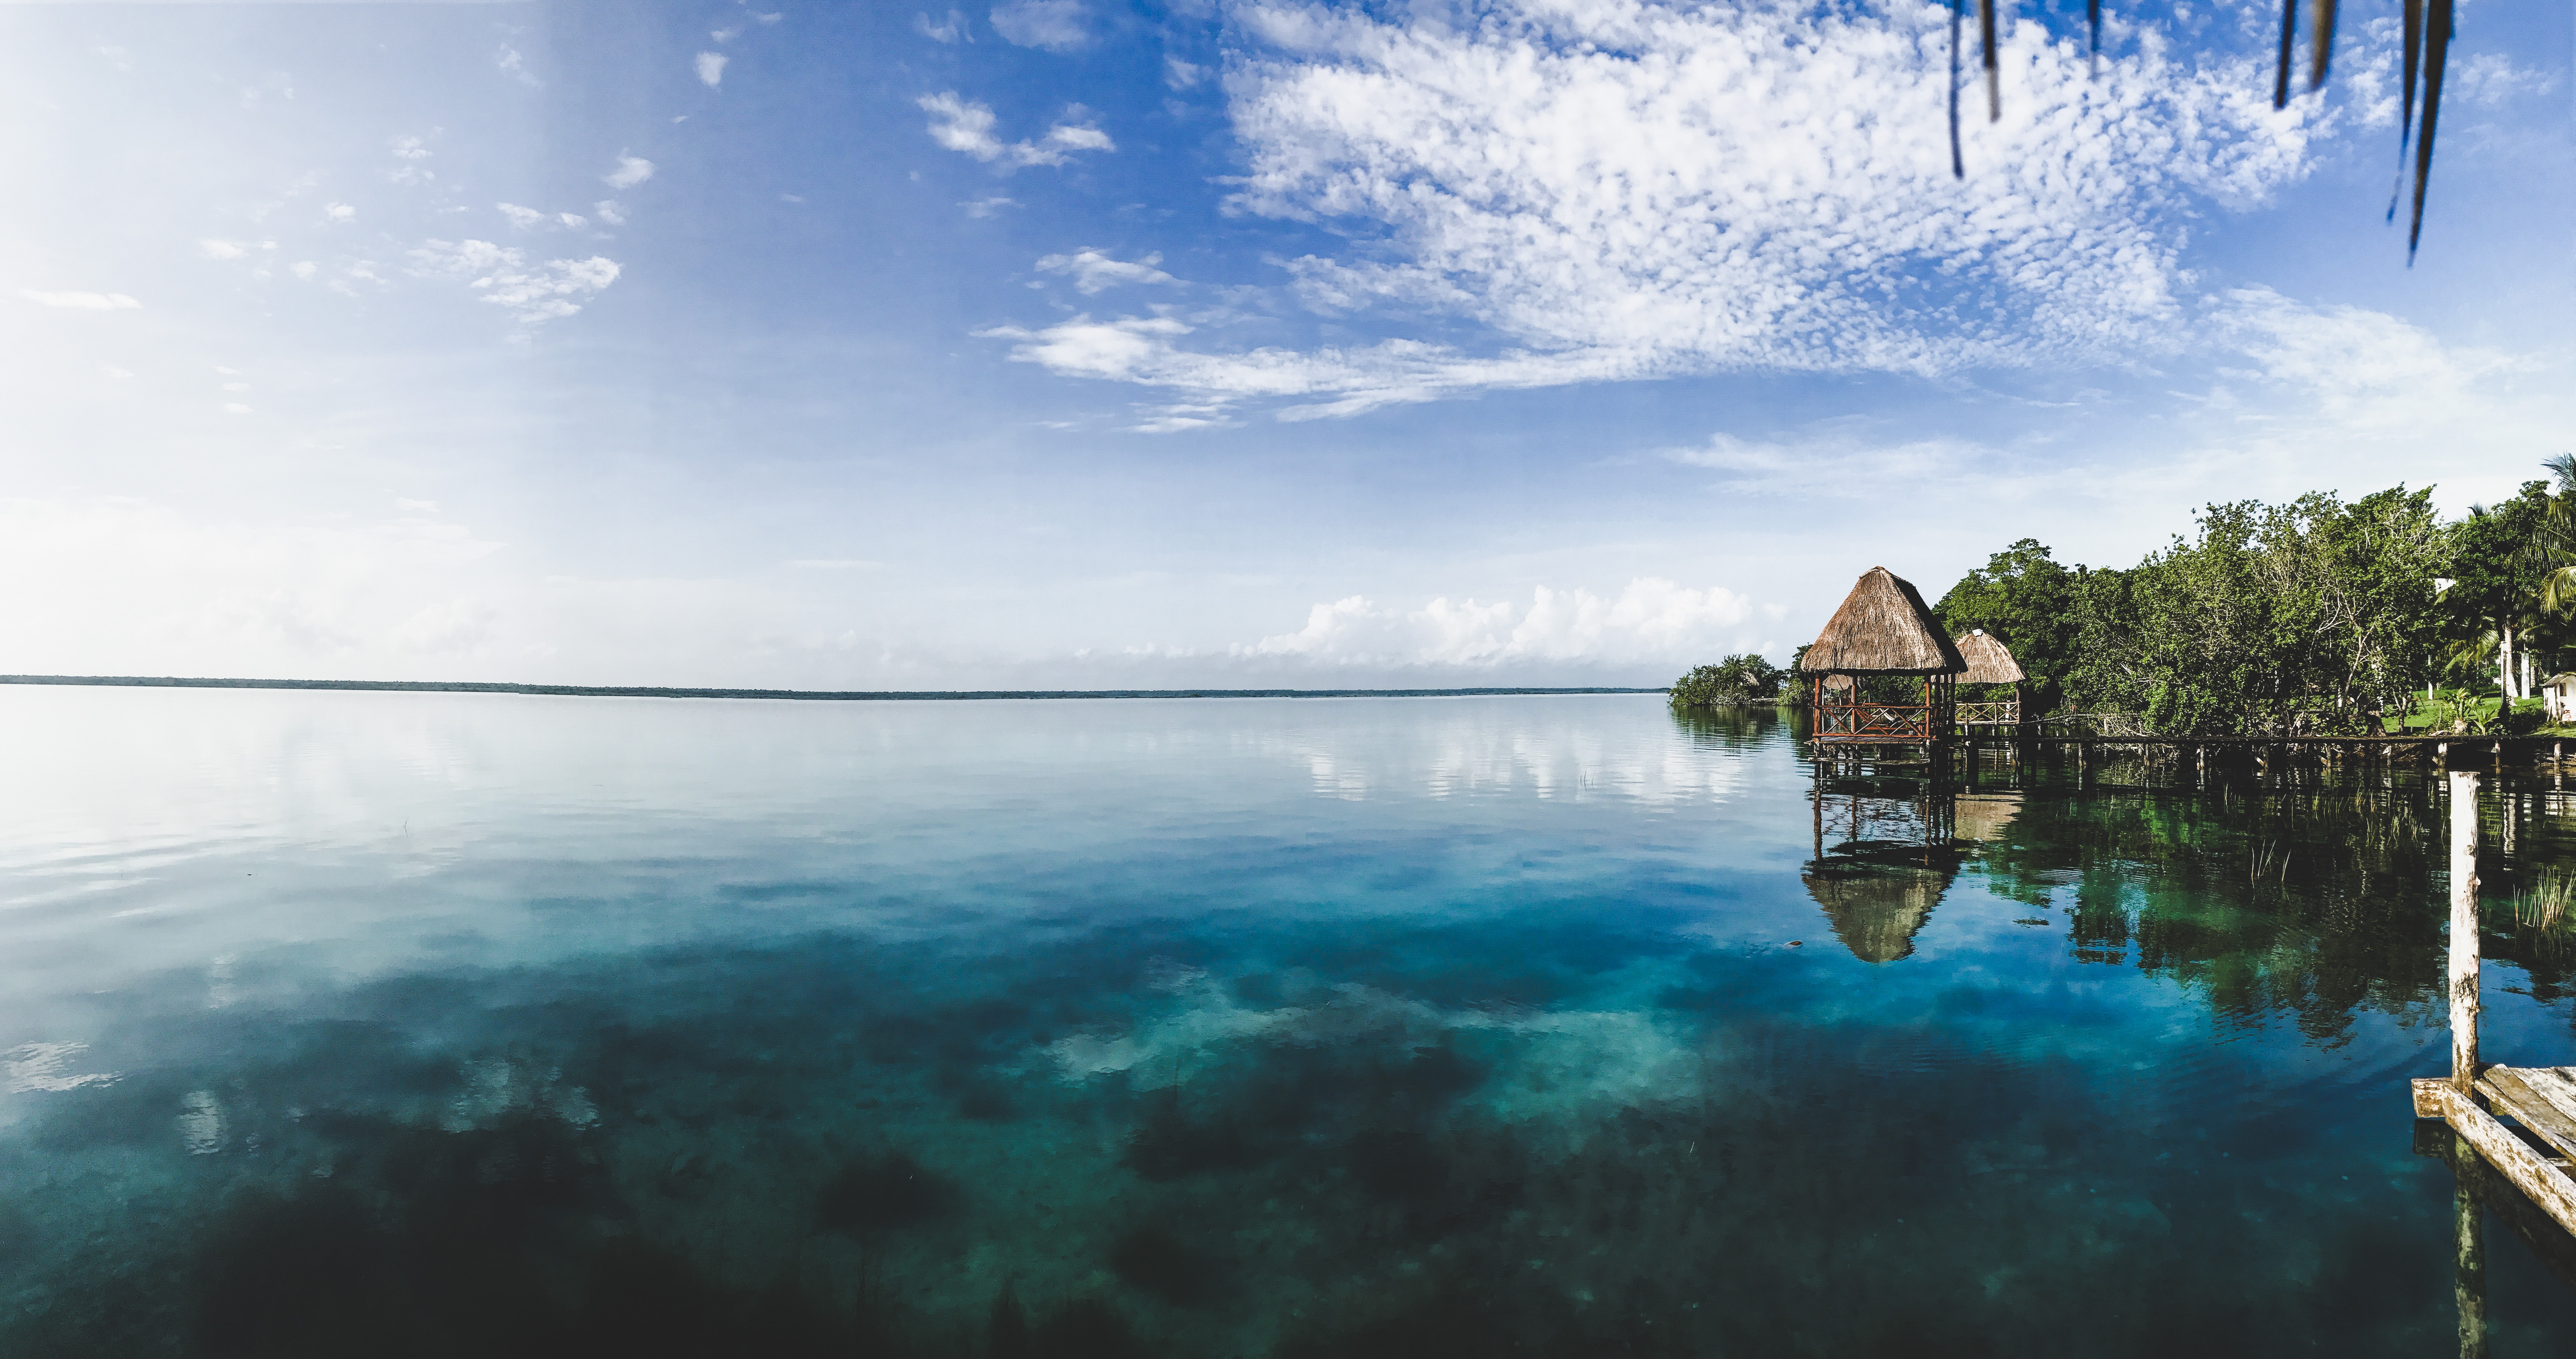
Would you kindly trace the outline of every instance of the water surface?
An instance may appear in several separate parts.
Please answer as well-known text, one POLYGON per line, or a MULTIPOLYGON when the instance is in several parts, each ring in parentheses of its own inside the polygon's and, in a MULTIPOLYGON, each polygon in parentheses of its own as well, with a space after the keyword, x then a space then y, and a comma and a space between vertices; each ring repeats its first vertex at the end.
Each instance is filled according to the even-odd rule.
MULTIPOLYGON (((2455 1346, 2452 1171, 2418 1151, 2402 1081, 2444 1066, 2440 797, 2406 773, 2080 789, 2054 770, 1991 768, 1954 801, 1892 775, 1814 785, 1792 729, 1763 715, 1677 721, 1655 697, 828 704, 400 694, 0 688, 0 1353, 38 1355, 571 1354, 1278 1355, 2431 1352, 2455 1346)), ((2563 880, 2576 810, 2544 779, 2491 791, 2486 1043, 2504 1061, 2576 1060, 2563 880)), ((2494 1354, 2562 1354, 2576 1338, 2575 1293, 2491 1222, 2486 1285, 2494 1354)))

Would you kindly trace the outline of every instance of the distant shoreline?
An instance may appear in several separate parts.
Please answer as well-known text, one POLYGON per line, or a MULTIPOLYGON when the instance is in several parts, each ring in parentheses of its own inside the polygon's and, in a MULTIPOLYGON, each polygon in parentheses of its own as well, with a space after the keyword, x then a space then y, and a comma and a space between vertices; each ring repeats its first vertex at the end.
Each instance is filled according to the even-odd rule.
POLYGON ((1535 695, 1646 694, 1667 692, 1660 688, 1579 687, 1493 687, 1425 689, 1257 689, 849 691, 815 691, 776 689, 550 685, 483 682, 385 681, 116 676, 0 675, 0 684, 105 687, 425 692, 597 697, 751 699, 817 701, 966 701, 1067 699, 1445 697, 1535 695))

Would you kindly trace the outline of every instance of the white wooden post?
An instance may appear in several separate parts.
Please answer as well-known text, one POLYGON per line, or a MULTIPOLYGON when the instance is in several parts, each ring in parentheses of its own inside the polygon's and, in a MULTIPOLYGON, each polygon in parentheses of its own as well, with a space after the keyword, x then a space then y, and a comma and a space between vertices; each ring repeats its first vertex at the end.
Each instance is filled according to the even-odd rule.
POLYGON ((2465 1095, 2472 1091, 2478 1068, 2477 1022, 2480 1009, 2480 957, 2477 855, 2479 841, 2478 774, 2472 771, 2452 771, 2448 777, 2451 806, 2449 981, 2453 1084, 2465 1095))

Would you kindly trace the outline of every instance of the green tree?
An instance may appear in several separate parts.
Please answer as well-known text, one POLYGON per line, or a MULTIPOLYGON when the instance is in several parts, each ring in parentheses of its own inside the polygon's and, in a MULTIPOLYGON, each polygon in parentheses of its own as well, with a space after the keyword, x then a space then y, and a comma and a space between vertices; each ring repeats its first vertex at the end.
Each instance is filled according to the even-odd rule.
POLYGON ((1717 664, 1698 666, 1671 687, 1669 701, 1676 707, 1727 705, 1766 700, 1776 697, 1787 674, 1757 654, 1743 653, 1729 656, 1717 664))
POLYGON ((2019 542, 1961 581, 1942 601, 1943 621, 1957 629, 1980 625, 2004 639, 2028 672, 2061 688, 2066 704, 2085 711, 2142 711, 2160 732, 2218 734, 2358 726, 2362 709, 2385 704, 2422 677, 2445 617, 2435 602, 2434 576, 2455 555, 2453 538, 2432 510, 2429 491, 2397 487, 2346 504, 2332 493, 2315 493, 2281 506, 2249 501, 2207 506, 2191 538, 2178 537, 2130 571, 2059 567, 2035 541, 2019 542))
POLYGON ((2003 642, 2030 679, 2035 711, 2045 711, 2055 700, 2075 662, 2080 621, 2075 608, 2077 574, 2055 562, 2048 547, 2027 537, 1992 555, 1986 565, 1965 575, 1944 594, 1934 610, 1952 637, 1980 628, 2003 642))
POLYGON ((2454 582, 2442 595, 2444 625, 2441 637, 2453 662, 2492 660, 2498 693, 2509 699, 2523 697, 2519 663, 2523 644, 2553 593, 2552 526, 2554 504, 2548 482, 2526 482, 2513 499, 2494 506, 2476 506, 2452 528, 2449 573, 2454 582))

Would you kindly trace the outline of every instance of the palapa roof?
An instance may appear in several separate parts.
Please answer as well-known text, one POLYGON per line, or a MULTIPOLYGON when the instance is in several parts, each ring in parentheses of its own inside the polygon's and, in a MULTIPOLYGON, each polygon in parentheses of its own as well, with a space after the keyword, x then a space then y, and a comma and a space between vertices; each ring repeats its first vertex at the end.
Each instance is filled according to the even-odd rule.
POLYGON ((1998 639, 1980 629, 1955 639, 1954 646, 1967 665, 1966 672, 1958 677, 1960 683, 1977 684, 2013 683, 2023 681, 2026 677, 2007 647, 1998 639))
POLYGON ((1874 567, 1860 579, 1800 662, 1800 669, 1810 672, 1924 674, 1957 673, 1968 666, 1924 603, 1915 587, 1882 567, 1874 567))

